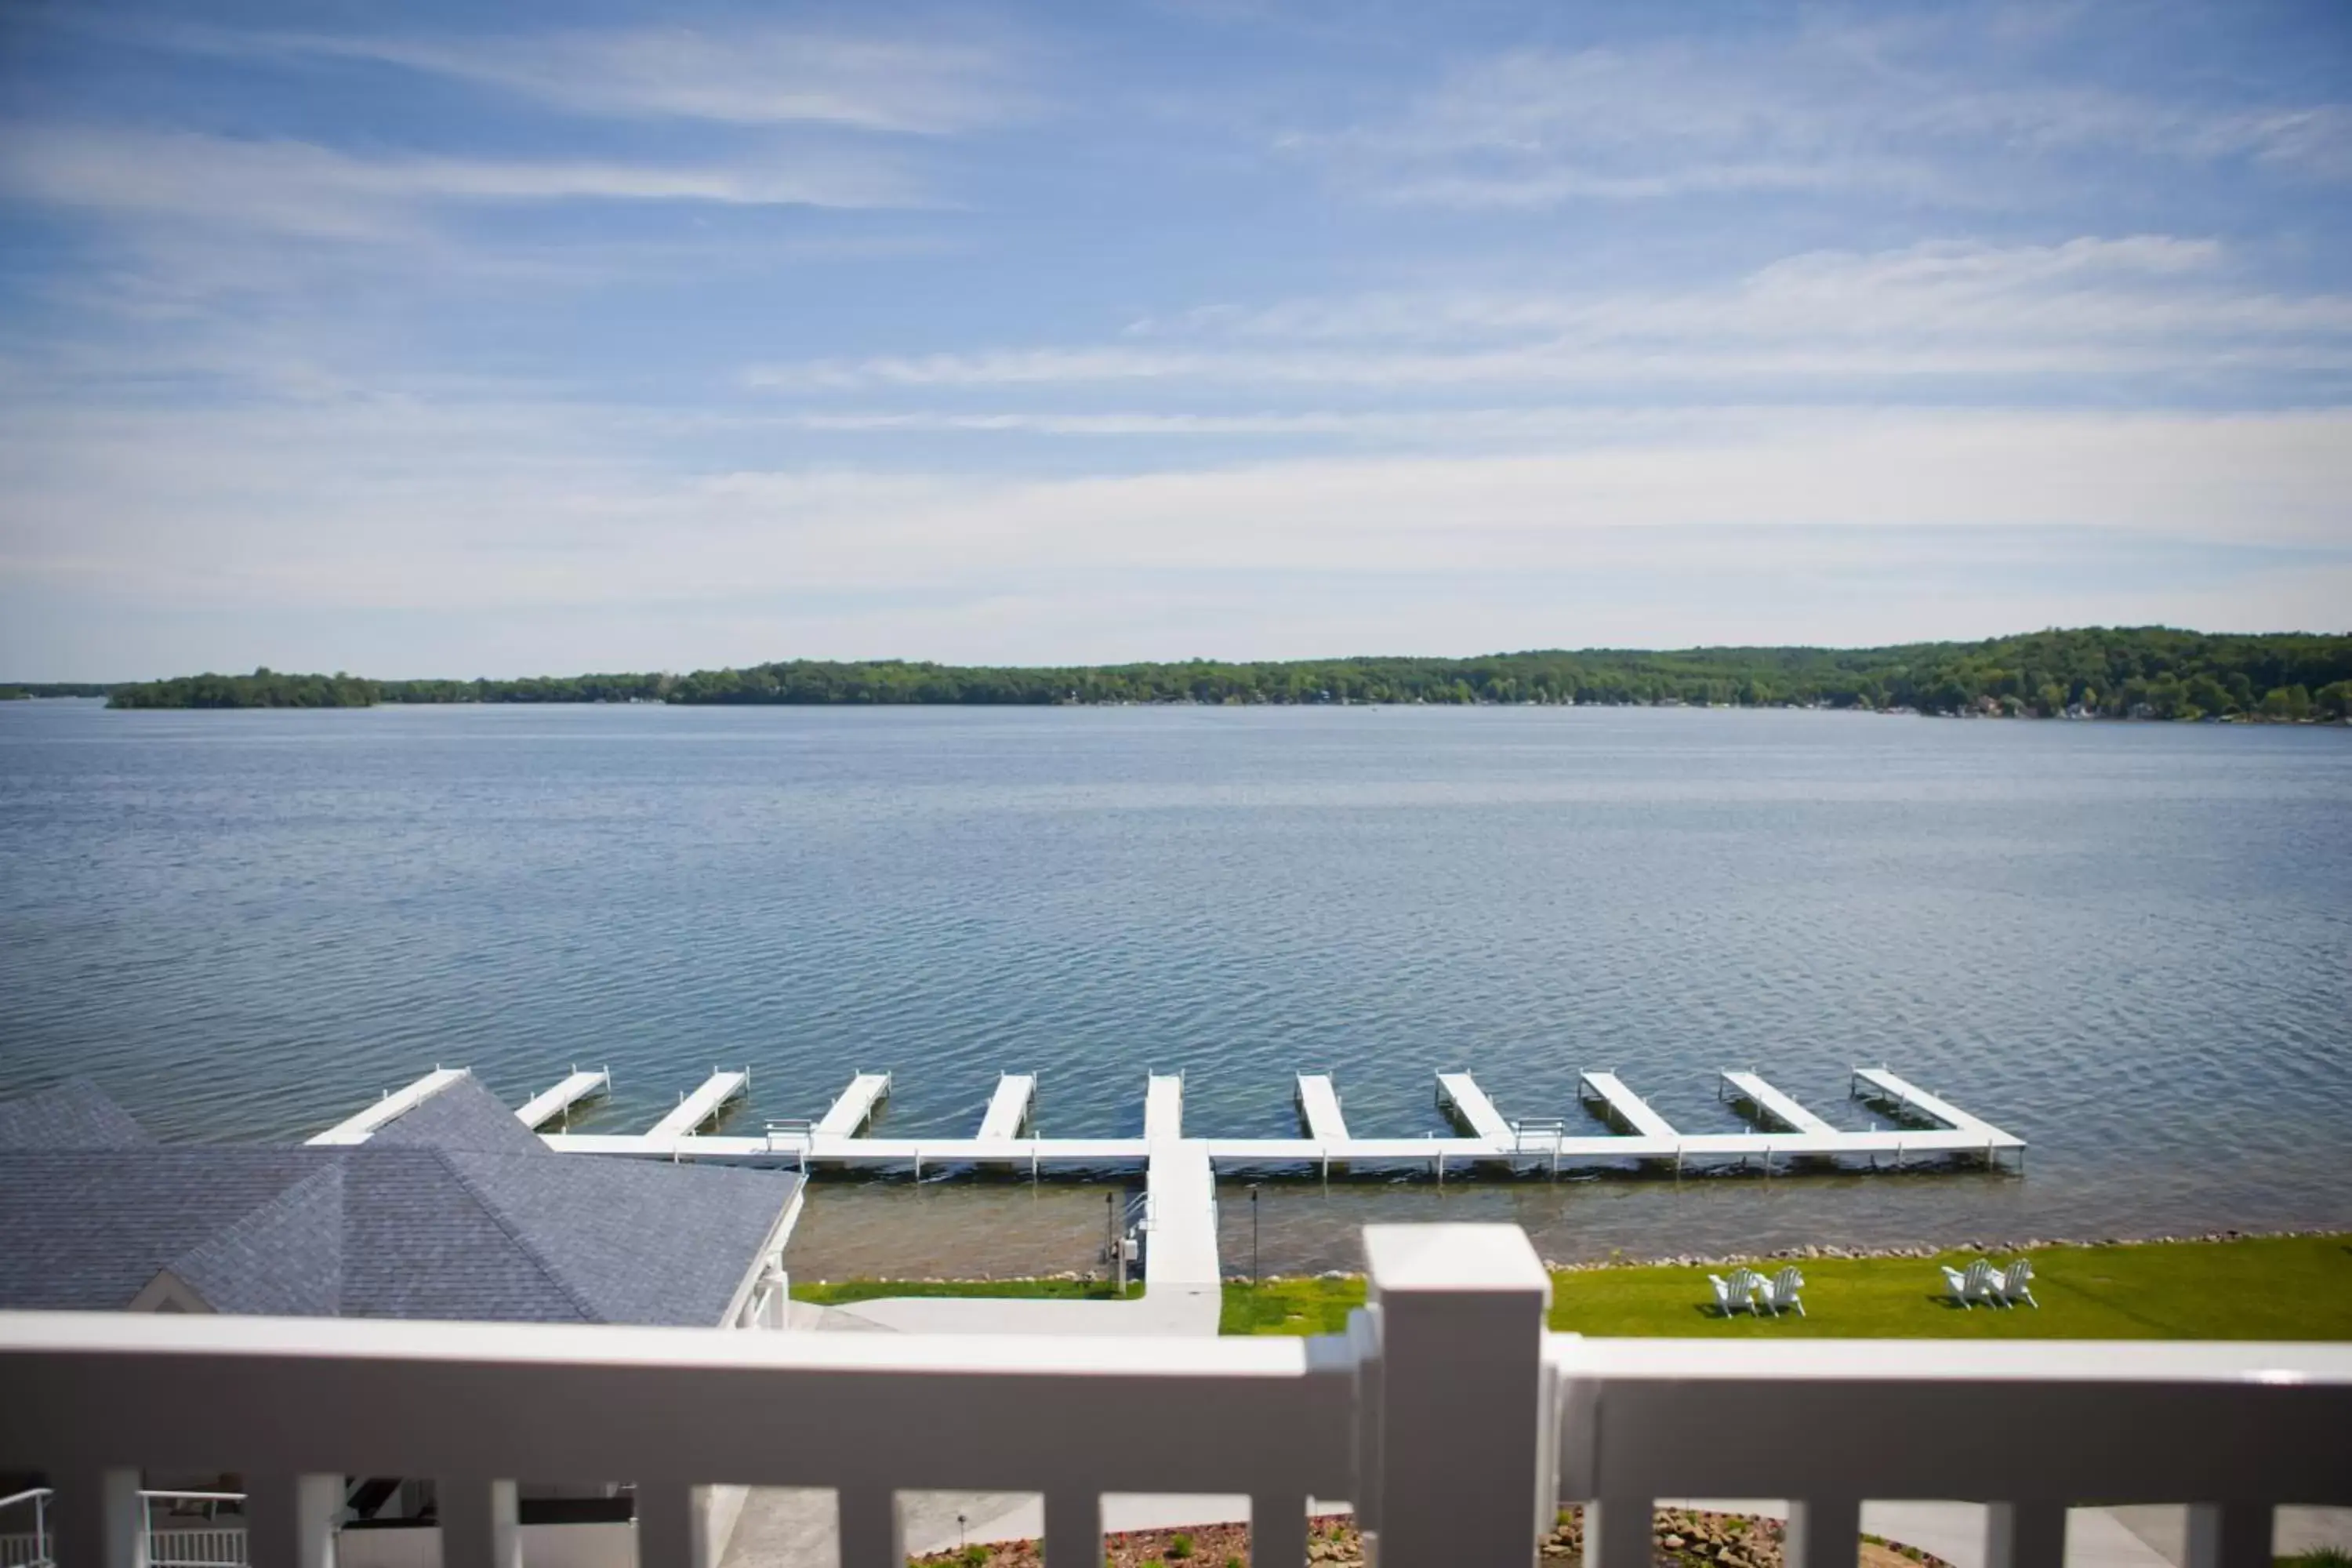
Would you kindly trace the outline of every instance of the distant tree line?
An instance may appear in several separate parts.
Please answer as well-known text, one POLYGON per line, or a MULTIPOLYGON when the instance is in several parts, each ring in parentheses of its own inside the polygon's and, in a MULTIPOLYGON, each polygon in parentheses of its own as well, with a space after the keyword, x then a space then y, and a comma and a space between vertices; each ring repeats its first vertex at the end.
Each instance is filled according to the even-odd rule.
POLYGON ((2053 630, 1976 643, 1939 643, 1849 650, 1802 647, 1537 651, 1459 658, 1367 658, 1261 663, 1190 662, 1059 668, 984 668, 899 661, 791 661, 688 674, 613 674, 507 680, 395 680, 257 671, 247 676, 204 675, 109 689, 111 706, 135 708, 362 706, 383 703, 656 701, 685 704, 738 704, 1489 703, 1816 706, 1999 714, 2161 719, 2344 720, 2352 713, 2352 636, 2210 635, 2157 627, 2053 630))

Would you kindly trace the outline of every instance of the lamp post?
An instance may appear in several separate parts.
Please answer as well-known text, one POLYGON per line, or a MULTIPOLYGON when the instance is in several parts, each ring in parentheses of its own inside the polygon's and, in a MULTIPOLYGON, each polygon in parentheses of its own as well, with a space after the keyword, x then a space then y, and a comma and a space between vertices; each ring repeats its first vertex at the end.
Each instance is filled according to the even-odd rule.
POLYGON ((1254 1183, 1250 1188, 1253 1237, 1252 1255, 1252 1279, 1254 1295, 1258 1289, 1260 1285, 1259 1257, 1259 1185, 1254 1183))

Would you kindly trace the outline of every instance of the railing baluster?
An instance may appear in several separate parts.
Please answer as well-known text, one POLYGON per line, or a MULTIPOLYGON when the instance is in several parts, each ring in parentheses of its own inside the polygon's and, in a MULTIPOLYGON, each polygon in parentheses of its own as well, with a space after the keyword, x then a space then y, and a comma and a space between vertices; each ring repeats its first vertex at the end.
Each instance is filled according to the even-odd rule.
POLYGON ((1652 1556, 1654 1500, 1647 1497, 1613 1497, 1587 1503, 1583 1516, 1583 1568, 1648 1568, 1652 1556))
POLYGON ((1257 1568, 1300 1568, 1305 1562, 1307 1521, 1305 1500, 1299 1496, 1280 1494, 1253 1494, 1250 1505, 1250 1561, 1257 1568))
POLYGON ((1859 1500, 1849 1498, 1812 1498, 1790 1502, 1783 1555, 1789 1568, 1857 1568, 1859 1542, 1859 1500))
POLYGON ((337 1516, 341 1505, 343 1479, 339 1473, 283 1476, 262 1474, 250 1479, 246 1505, 247 1553, 250 1568, 332 1568, 332 1547, 337 1516))
POLYGON ((442 1543, 442 1568, 521 1568, 516 1483, 512 1481, 470 1478, 446 1478, 436 1482, 436 1492, 442 1543))
POLYGON ((2063 1502, 2034 1501, 2031 1502, 1995 1502, 1987 1508, 1986 1568, 2063 1568, 2066 1541, 2067 1508, 2063 1502))
POLYGON ((61 1568, 145 1568, 144 1500, 140 1494, 140 1473, 134 1468, 74 1470, 59 1476, 49 1510, 56 1559, 61 1568))
POLYGON ((906 1560, 903 1522, 895 1489, 884 1486, 845 1487, 836 1491, 839 1542, 838 1568, 901 1568, 906 1560))
POLYGON ((2192 1504, 2189 1510, 2187 1568, 2267 1568, 2273 1560, 2273 1510, 2271 1504, 2234 1501, 2192 1504))

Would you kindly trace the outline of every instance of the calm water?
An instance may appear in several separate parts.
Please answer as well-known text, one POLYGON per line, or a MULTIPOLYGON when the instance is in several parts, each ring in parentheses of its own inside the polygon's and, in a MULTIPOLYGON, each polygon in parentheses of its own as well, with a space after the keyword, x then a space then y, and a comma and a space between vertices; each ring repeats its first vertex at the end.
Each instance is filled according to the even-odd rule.
MULTIPOLYGON (((1717 1068, 1750 1065, 1837 1123, 1868 1124, 1842 1097, 1850 1064, 1882 1061, 2032 1142, 2027 1175, 1426 1184, 1273 1185, 1259 1199, 1266 1268, 1351 1264, 1354 1226, 1375 1217, 1513 1217, 1555 1258, 1821 1240, 1864 1242, 2352 1223, 2352 734, 2343 731, 1938 721, 1815 713, 1567 710, 389 709, 358 712, 111 713, 88 702, 0 704, 0 1094, 87 1071, 168 1136, 227 1139, 302 1135, 436 1063, 467 1064, 516 1100, 577 1062, 614 1067, 618 1093, 582 1126, 640 1129, 714 1065, 750 1065, 754 1089, 736 1124, 818 1112, 856 1068, 895 1070, 894 1132, 972 1127, 1001 1068, 1042 1073, 1041 1126, 1054 1134, 1138 1130, 1146 1069, 1188 1073, 1188 1124, 1225 1134, 1287 1132, 1292 1072, 1335 1068, 1355 1128, 1408 1134, 1433 1126, 1432 1072, 1470 1067, 1509 1115, 1574 1115, 1577 1070, 1611 1067, 1688 1130, 1738 1126, 1714 1098, 1717 1068)), ((824 1188, 795 1248, 805 1269, 1085 1267, 1101 1218, 1100 1189, 836 1184, 824 1188)), ((1250 1202, 1228 1189, 1226 1259, 1247 1267, 1250 1202)))

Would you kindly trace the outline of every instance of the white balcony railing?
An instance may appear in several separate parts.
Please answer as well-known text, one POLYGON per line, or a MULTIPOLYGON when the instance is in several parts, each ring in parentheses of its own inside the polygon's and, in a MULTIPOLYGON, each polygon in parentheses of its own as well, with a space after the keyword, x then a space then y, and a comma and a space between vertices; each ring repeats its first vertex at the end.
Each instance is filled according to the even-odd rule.
POLYGON ((693 1488, 707 1483, 828 1488, 838 1493, 842 1568, 896 1568, 902 1559, 895 1492, 935 1489, 1042 1492, 1050 1568, 1098 1568, 1105 1492, 1247 1493, 1258 1567, 1303 1562, 1306 1499, 1351 1499, 1384 1568, 1526 1568, 1556 1505, 1586 1501, 1591 1568, 1648 1568, 1652 1500, 1697 1496, 1789 1500, 1790 1568, 1853 1568, 1862 1499, 1987 1500, 1992 1568, 2055 1568, 2069 1502, 2190 1502, 2193 1568, 2268 1568, 2273 1506, 2352 1504, 2352 1349, 2308 1345, 1588 1340, 1543 1332, 1548 1280, 1523 1235, 1510 1226, 1428 1226, 1368 1229, 1371 1302, 1344 1334, 1305 1340, 1152 1340, 789 1333, 83 1314, 0 1314, 0 1470, 42 1473, 57 1489, 47 1514, 64 1568, 128 1568, 138 1558, 141 1468, 214 1469, 243 1475, 253 1568, 321 1568, 346 1475, 436 1477, 446 1568, 515 1568, 512 1480, 635 1482, 639 1562, 647 1568, 698 1568, 706 1555, 693 1488))

